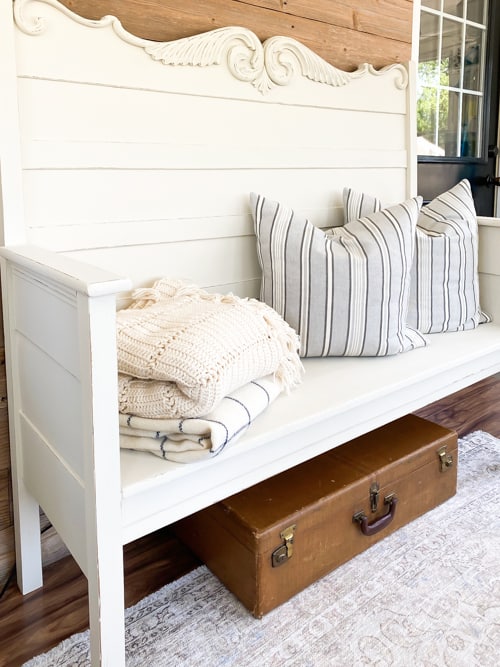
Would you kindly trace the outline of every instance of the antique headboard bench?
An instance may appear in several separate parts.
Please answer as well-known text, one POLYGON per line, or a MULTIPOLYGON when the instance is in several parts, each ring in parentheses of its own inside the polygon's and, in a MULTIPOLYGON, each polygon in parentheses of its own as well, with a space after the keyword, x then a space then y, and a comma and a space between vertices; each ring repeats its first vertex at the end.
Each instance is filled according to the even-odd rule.
POLYGON ((353 73, 338 71, 294 40, 277 37, 262 43, 247 29, 233 27, 166 44, 151 43, 128 34, 114 17, 93 21, 80 18, 54 0, 17 0, 0 48, 5 71, 1 82, 20 114, 4 113, 10 140, 9 169, 18 163, 18 173, 2 168, 5 247, 1 249, 3 301, 7 352, 18 579, 23 593, 42 586, 38 506, 44 510, 89 580, 92 664, 124 665, 122 545, 218 500, 499 371, 500 346, 500 226, 497 220, 480 221, 480 277, 482 306, 495 321, 461 333, 431 334, 428 347, 386 357, 306 358, 303 382, 288 395, 282 394, 234 445, 212 458, 193 464, 172 463, 146 453, 119 450, 115 310, 127 305, 130 288, 148 286, 161 275, 175 277, 216 292, 258 297, 261 275, 248 196, 251 190, 287 203, 323 229, 343 223, 342 190, 346 185, 378 196, 389 206, 416 194, 414 66, 395 65, 378 72, 366 64, 353 73))

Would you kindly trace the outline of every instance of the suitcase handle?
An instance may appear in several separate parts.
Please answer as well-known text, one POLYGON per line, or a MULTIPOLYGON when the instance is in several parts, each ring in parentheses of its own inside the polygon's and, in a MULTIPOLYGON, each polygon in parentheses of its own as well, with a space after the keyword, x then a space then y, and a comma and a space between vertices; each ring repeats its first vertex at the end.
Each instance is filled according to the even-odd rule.
POLYGON ((382 516, 369 523, 366 514, 362 511, 355 513, 353 517, 353 521, 358 523, 361 531, 364 535, 369 536, 376 534, 390 524, 395 515, 397 501, 397 497, 393 494, 385 497, 384 503, 388 505, 388 510, 385 515, 382 516))

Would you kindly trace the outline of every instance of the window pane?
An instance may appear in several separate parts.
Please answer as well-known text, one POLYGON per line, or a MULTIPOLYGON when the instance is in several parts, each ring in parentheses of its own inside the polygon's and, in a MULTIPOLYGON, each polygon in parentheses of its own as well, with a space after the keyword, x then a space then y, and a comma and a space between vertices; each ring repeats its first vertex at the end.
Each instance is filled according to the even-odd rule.
POLYGON ((441 84, 459 88, 461 85, 461 51, 463 23, 447 19, 443 19, 442 55, 441 57, 442 75, 441 84))
POLYGON ((485 24, 486 20, 485 14, 486 4, 485 0, 468 0, 467 7, 467 19, 474 22, 478 23, 485 24))
POLYGON ((459 0, 444 0, 443 5, 443 12, 451 15, 463 17, 463 7, 464 3, 459 0))
POLYGON ((439 44, 440 20, 438 16, 431 14, 423 14, 420 29, 419 58, 419 81, 425 85, 437 85, 439 81, 438 79, 439 73, 439 44))
POLYGON ((446 156, 454 157, 458 156, 458 123, 460 107, 460 100, 461 94, 453 91, 441 90, 439 97, 439 104, 440 108, 439 113, 438 143, 440 147, 444 149, 446 156))
POLYGON ((439 10, 441 9, 441 0, 422 0, 421 5, 427 7, 439 10))
POLYGON ((480 107, 483 99, 475 95, 463 94, 462 111, 461 157, 475 157, 479 154, 480 144, 479 127, 480 107))
POLYGON ((466 29, 465 50, 464 63, 464 78, 463 87, 470 90, 480 91, 482 85, 481 76, 481 61, 483 46, 484 31, 478 28, 467 26, 466 29))
POLYGON ((419 155, 423 155, 444 156, 444 150, 436 144, 437 120, 437 89, 430 87, 422 87, 419 91, 417 103, 417 151, 419 155))

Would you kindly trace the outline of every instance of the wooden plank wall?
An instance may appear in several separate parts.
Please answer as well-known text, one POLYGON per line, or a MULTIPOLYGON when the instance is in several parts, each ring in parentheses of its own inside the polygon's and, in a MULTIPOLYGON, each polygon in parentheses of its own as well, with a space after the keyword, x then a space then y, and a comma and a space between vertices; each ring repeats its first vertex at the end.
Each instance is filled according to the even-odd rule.
MULTIPOLYGON (((162 41, 168 41, 229 25, 240 25, 251 29, 262 39, 276 35, 291 36, 305 44, 336 66, 348 70, 354 70, 360 63, 369 62, 378 67, 395 62, 403 62, 410 59, 412 30, 413 0, 296 0, 185 0, 181 3, 176 0, 63 0, 63 4, 86 18, 97 19, 109 14, 118 16, 126 30, 145 38, 162 41)), ((10 473, 3 340, 0 342, 0 591, 14 565, 12 503, 10 485, 10 473)), ((50 562, 66 552, 49 529, 44 535, 45 562, 50 562)))
POLYGON ((167 41, 230 25, 244 26, 252 30, 262 39, 276 35, 291 36, 304 43, 328 61, 340 68, 350 70, 355 69, 360 63, 369 62, 378 67, 395 62, 403 62, 409 59, 411 45, 413 0, 302 0, 183 0, 182 4, 176 0, 62 0, 65 5, 87 18, 97 19, 106 14, 117 15, 126 29, 142 37, 160 41, 167 41))

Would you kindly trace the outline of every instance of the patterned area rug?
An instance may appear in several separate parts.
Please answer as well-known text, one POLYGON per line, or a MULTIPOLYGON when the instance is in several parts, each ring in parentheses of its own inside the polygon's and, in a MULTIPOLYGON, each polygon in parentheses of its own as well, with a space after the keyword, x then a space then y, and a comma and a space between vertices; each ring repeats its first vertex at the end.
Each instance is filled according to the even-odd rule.
MULTIPOLYGON (((255 620, 206 568, 202 567, 145 599, 126 611, 127 666, 132 667, 350 667, 365 665, 409 667, 496 667, 500 662, 500 441, 480 430, 459 441, 459 482, 457 496, 378 543, 260 620, 255 620)), ((71 637, 53 650, 26 663, 28 667, 88 666, 88 632, 71 637)))

